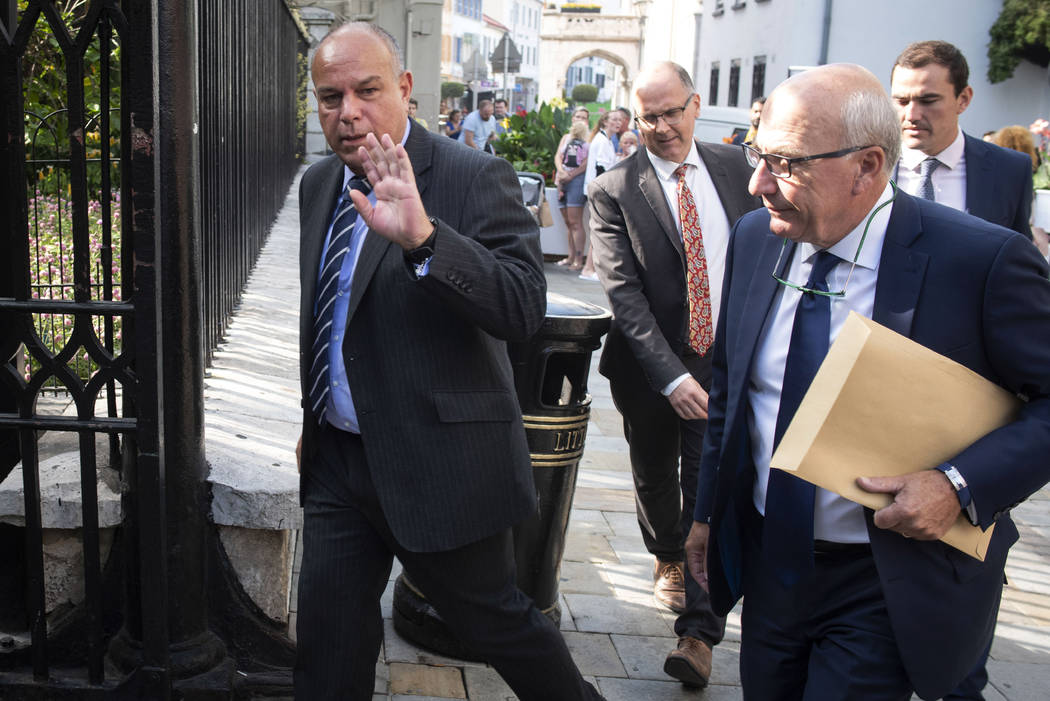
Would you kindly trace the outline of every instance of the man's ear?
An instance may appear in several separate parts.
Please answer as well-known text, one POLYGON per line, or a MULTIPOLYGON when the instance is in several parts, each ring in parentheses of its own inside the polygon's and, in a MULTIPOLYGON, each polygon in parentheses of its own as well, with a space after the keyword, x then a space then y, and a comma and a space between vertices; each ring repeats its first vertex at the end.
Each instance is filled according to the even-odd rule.
POLYGON ((398 82, 403 101, 407 111, 408 101, 412 94, 413 78, 411 71, 406 70, 401 73, 398 82))
POLYGON ((971 86, 967 85, 960 93, 957 97, 957 114, 962 114, 968 107, 972 100, 973 94, 973 90, 971 86))
POLYGON ((883 172, 886 161, 885 151, 878 147, 871 147, 861 152, 858 162, 858 170, 854 180, 853 189, 853 194, 860 194, 878 183, 879 177, 883 172))

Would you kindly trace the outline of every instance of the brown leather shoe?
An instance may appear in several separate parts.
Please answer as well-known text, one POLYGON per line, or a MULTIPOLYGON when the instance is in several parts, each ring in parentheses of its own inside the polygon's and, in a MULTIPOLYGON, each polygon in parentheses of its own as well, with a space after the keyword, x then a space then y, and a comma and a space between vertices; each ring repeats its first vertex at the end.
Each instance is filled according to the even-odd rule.
POLYGON ((680 637, 677 648, 669 653, 665 661, 664 668, 665 673, 686 685, 701 688, 707 686, 712 666, 712 649, 701 640, 690 637, 680 637))
POLYGON ((676 613, 681 614, 685 609, 684 566, 684 562, 664 561, 657 559, 654 569, 654 596, 656 600, 676 613))

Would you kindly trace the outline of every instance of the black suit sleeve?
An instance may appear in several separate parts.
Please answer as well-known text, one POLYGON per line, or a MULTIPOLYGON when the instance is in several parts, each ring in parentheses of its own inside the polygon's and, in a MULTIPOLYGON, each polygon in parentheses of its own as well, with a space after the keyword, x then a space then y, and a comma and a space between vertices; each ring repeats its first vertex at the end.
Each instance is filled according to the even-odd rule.
POLYGON ((546 282, 543 271, 538 226, 522 204, 520 184, 512 167, 503 158, 485 158, 463 193, 457 223, 439 219, 433 246, 434 253, 427 276, 417 282, 469 322, 501 340, 518 341, 531 337, 543 322, 546 306, 546 282))
MULTIPOLYGON (((641 273, 621 204, 605 188, 606 180, 595 180, 590 185, 588 195, 591 217, 591 233, 592 257, 610 302, 618 326, 654 390, 660 391, 673 380, 689 372, 660 329, 643 285, 641 273)), ((659 230, 659 224, 653 221, 652 226, 659 230)))

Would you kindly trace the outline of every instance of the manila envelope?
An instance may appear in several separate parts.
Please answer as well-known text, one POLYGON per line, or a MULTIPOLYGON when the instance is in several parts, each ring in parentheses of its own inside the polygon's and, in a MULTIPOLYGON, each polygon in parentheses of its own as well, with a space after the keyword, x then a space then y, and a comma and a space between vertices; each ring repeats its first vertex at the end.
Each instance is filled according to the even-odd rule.
MULTIPOLYGON (((1021 405, 1020 399, 965 367, 852 311, 831 348, 771 460, 771 467, 779 468, 864 506, 877 510, 892 503, 890 495, 865 492, 854 484, 858 476, 893 476, 932 468, 954 457, 981 437, 1015 419, 1021 405)), ((983 562, 994 526, 982 532, 962 514, 941 540, 983 562)))

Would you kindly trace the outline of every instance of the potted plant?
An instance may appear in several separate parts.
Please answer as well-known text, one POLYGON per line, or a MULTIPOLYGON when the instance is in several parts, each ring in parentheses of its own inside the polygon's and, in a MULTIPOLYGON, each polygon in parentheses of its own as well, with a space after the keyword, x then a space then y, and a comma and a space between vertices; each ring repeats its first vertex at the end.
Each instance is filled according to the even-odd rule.
POLYGON ((539 109, 522 114, 513 114, 508 117, 508 127, 495 144, 495 153, 511 162, 515 170, 539 173, 543 175, 548 185, 553 186, 555 152, 562 136, 568 129, 571 123, 571 115, 563 107, 542 103, 539 109))
POLYGON ((1029 128, 1035 138, 1039 163, 1033 175, 1033 185, 1035 192, 1032 209, 1032 219, 1034 225, 1050 231, 1050 122, 1041 118, 1034 121, 1029 128))

